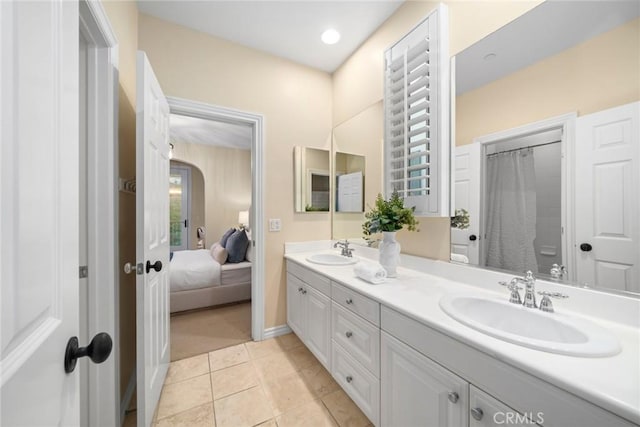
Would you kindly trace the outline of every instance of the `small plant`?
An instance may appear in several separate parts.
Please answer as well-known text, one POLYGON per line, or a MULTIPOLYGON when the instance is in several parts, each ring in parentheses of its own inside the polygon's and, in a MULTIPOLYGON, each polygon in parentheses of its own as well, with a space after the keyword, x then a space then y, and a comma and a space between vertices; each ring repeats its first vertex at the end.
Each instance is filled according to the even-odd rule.
POLYGON ((404 201, 395 190, 388 201, 384 200, 381 194, 377 196, 374 207, 369 210, 365 215, 366 220, 362 226, 365 239, 369 241, 368 236, 374 233, 385 232, 392 232, 400 230, 405 226, 411 231, 419 231, 416 226, 420 223, 415 219, 414 213, 415 207, 408 208, 404 206, 404 201))
POLYGON ((465 229, 469 227, 469 215, 467 210, 463 209, 456 209, 455 216, 451 217, 451 228, 465 229))

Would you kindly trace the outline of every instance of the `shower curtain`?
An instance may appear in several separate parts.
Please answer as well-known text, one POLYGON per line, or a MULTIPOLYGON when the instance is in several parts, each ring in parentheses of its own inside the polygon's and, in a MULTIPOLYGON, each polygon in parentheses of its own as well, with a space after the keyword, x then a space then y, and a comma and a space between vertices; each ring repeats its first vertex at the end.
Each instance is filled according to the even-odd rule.
POLYGON ((534 246, 534 240, 536 236, 536 188, 533 150, 527 149, 497 154, 487 157, 487 202, 486 265, 492 267, 508 270, 522 272, 530 270, 534 273, 538 272, 534 246))

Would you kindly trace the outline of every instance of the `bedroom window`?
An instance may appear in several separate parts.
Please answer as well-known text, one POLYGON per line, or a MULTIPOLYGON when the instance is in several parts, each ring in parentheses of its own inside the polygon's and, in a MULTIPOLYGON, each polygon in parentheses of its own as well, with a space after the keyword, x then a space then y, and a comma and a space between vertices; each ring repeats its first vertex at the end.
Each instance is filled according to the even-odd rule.
POLYGON ((186 167, 175 166, 171 166, 170 170, 169 185, 170 211, 170 250, 173 251, 185 250, 189 249, 190 211, 189 213, 190 201, 190 169, 186 167))
POLYGON ((449 119, 449 72, 447 10, 445 5, 441 5, 409 33, 385 52, 385 94, 384 98, 385 126, 385 189, 387 198, 396 190, 404 199, 407 206, 415 206, 417 215, 426 216, 449 216, 449 166, 450 162, 449 119))

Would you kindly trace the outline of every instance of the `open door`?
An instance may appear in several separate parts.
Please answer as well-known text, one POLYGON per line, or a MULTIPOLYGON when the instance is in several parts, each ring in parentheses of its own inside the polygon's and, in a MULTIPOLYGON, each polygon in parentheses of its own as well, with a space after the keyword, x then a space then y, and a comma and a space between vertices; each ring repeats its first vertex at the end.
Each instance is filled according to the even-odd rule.
POLYGON ((576 274, 577 282, 596 287, 614 288, 622 291, 639 292, 640 288, 640 144, 640 103, 637 102, 579 117, 576 122, 575 237, 576 274))
POLYGON ((169 106, 144 52, 138 52, 137 60, 136 147, 136 241, 137 276, 136 285, 137 369, 137 410, 139 427, 147 427, 151 425, 169 364, 169 163, 169 106))
POLYGON ((455 147, 455 210, 464 209, 468 212, 469 220, 469 227, 465 229, 451 228, 451 252, 453 260, 463 260, 463 257, 453 258, 454 254, 466 257, 469 264, 479 265, 480 239, 481 239, 480 230, 480 143, 473 143, 455 147))
POLYGON ((65 373, 65 350, 70 339, 79 334, 79 243, 79 239, 78 66, 78 3, 59 0, 46 2, 0 1, 0 172, 0 276, 0 426, 79 425, 79 368, 65 373))

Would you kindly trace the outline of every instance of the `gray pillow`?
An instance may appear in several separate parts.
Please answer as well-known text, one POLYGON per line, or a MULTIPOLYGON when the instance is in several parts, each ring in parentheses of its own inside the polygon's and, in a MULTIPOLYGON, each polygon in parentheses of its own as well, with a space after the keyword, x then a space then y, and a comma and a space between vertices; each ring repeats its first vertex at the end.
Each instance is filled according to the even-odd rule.
POLYGON ((228 238, 227 242, 226 249, 228 253, 227 263, 237 263, 241 262, 245 260, 246 253, 249 242, 248 238, 244 230, 237 230, 228 238))
POLYGON ((225 248, 229 237, 236 231, 234 228, 231 228, 224 233, 219 242, 222 247, 225 248))

